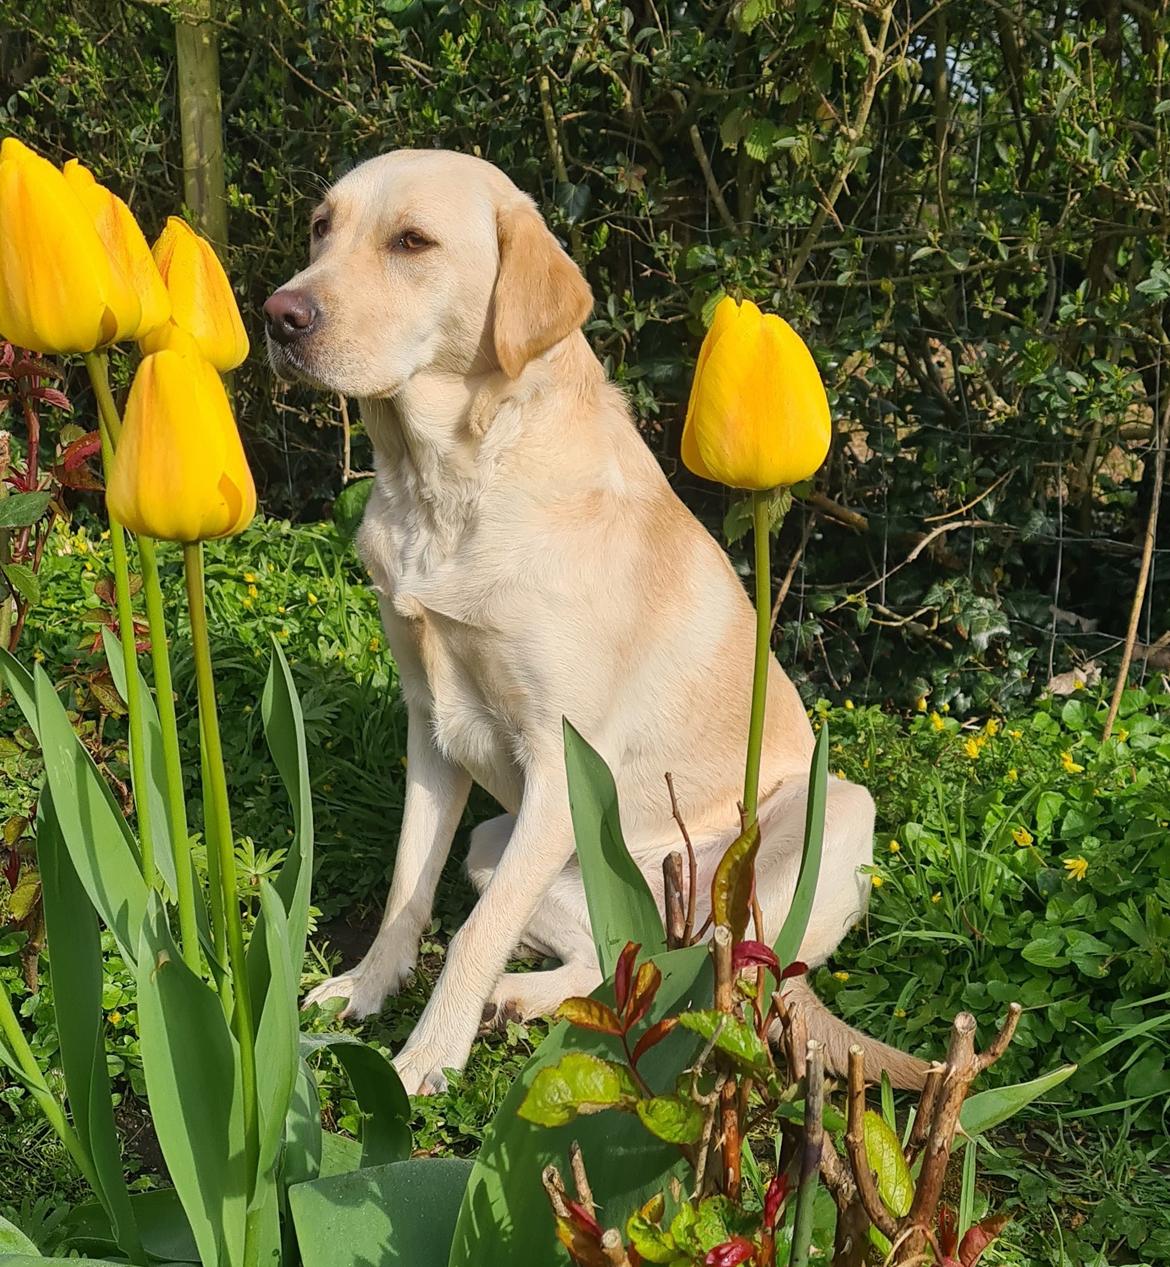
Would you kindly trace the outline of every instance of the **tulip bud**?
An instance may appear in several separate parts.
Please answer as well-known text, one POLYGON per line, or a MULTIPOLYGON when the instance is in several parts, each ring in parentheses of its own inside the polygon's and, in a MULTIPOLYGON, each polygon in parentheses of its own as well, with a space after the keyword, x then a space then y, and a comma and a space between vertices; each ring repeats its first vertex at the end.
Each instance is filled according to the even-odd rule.
MULTIPOLYGON (((153 248, 154 259, 170 294, 172 323, 193 338, 203 358, 220 371, 226 373, 241 364, 248 354, 249 344, 228 278, 210 243, 177 217, 171 217, 153 248)), ((144 352, 152 352, 173 346, 170 329, 165 326, 141 342, 144 352)))
MULTIPOLYGON (((0 146, 0 336, 21 347, 47 354, 88 352, 115 338, 121 320, 110 304, 114 287, 111 267, 103 244, 87 212, 59 169, 10 136, 0 146)), ((127 298, 119 290, 119 303, 127 298)))
POLYGON ((107 492, 109 513, 132 531, 157 538, 188 542, 236 534, 249 524, 256 510, 255 488, 224 387, 213 367, 202 359, 167 349, 144 357, 132 383, 123 418, 123 427, 107 492))
POLYGON ((831 438, 831 422, 826 394, 813 358, 799 336, 779 316, 763 314, 750 300, 738 305, 729 297, 720 302, 698 357, 682 440, 682 460, 694 474, 738 488, 762 490, 795 484, 811 476, 826 458, 831 438))
POLYGON ((95 179, 89 170, 74 159, 64 164, 63 175, 89 216, 106 250, 112 266, 109 304, 119 320, 115 340, 141 338, 162 324, 170 314, 170 298, 139 225, 125 203, 95 179))

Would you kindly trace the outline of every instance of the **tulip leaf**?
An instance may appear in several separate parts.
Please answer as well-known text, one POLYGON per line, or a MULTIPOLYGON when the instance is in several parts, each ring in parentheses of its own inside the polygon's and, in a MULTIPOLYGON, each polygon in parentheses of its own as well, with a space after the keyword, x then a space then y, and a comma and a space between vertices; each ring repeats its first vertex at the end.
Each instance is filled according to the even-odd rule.
POLYGON ((593 936, 604 978, 613 976, 620 954, 629 941, 639 944, 647 956, 665 951, 665 933, 661 915, 644 876, 630 855, 622 834, 616 786, 606 763, 565 718, 564 725, 564 748, 572 823, 593 936))
POLYGON ((153 1120, 167 1168, 188 1217, 203 1267, 242 1267, 248 1178, 245 1164, 241 1066, 237 1044, 228 1027, 220 999, 210 987, 186 967, 169 931, 164 904, 152 893, 142 926, 137 963, 137 984, 141 1055, 153 1120))
POLYGON ((8 1261, 8 1255, 27 1255, 40 1260, 40 1256, 36 1246, 17 1226, 0 1215, 0 1258, 8 1261))
MULTIPOLYGON (((462 1158, 415 1158, 326 1177, 289 1188, 289 1204, 303 1267, 335 1267, 339 1264, 408 1264, 412 1267, 446 1267, 456 1220, 473 1164, 462 1158)), ((542 1230, 548 1242, 552 1239, 545 1208, 542 1230)))
POLYGON ((990 1089, 971 1096, 964 1102, 960 1114, 960 1127, 966 1134, 973 1137, 985 1133, 1008 1119, 1035 1100, 1063 1083, 1075 1073, 1078 1065, 1070 1064, 1058 1068, 1033 1080, 990 1089))
POLYGON ((286 921, 282 903, 269 882, 262 878, 259 887, 260 906, 264 917, 262 939, 254 938, 250 950, 260 945, 265 956, 269 980, 256 1031, 256 1066, 264 1075, 259 1079, 258 1096, 260 1140, 257 1180, 258 1187, 269 1182, 284 1135, 298 1069, 299 1054, 298 1041, 297 982, 289 958, 286 921))
POLYGON ((300 1050, 303 1056, 326 1049, 335 1056, 345 1071, 362 1117, 360 1164, 365 1167, 403 1160, 411 1154, 412 1140, 409 1124, 413 1114, 408 1097, 394 1067, 382 1052, 348 1033, 332 1032, 323 1034, 300 1034, 300 1050))
MULTIPOLYGON (((40 601, 40 585, 38 575, 30 566, 20 563, 0 563, 0 569, 13 593, 26 601, 29 606, 36 606, 40 601)), ((0 507, 4 502, 0 501, 0 507)))
POLYGON ((11 494, 0 498, 0 529, 9 528, 21 528, 33 525, 40 519, 49 506, 51 495, 47 492, 26 492, 11 494))
POLYGON ((317 1178, 320 1174, 324 1140, 318 1084, 315 1075, 303 1055, 298 1058, 298 1068, 285 1126, 285 1145, 281 1165, 281 1180, 285 1187, 317 1178))
POLYGON ((780 963, 786 966, 797 959, 810 918, 821 867, 828 784, 829 729, 827 721, 822 721, 816 740, 809 773, 803 853, 797 882, 789 912, 773 947, 780 963))
MULTIPOLYGON (((40 742, 47 781, 61 833, 79 877, 95 909, 112 932, 128 965, 135 964, 139 943, 138 931, 145 915, 147 892, 129 830, 108 786, 70 724, 64 709, 45 673, 38 667, 33 679, 34 725, 40 742)), ((14 681, 11 657, 0 656, 0 664, 11 687, 14 681)), ((25 712, 24 691, 13 688, 16 700, 25 712)))
POLYGON ((107 1064, 102 1001, 103 983, 101 941, 96 914, 63 841, 50 792, 40 798, 36 839, 38 868, 42 887, 60 1057, 70 1111, 78 1137, 101 1186, 98 1195, 108 1215, 118 1247, 133 1260, 141 1253, 141 1243, 126 1184, 107 1064))

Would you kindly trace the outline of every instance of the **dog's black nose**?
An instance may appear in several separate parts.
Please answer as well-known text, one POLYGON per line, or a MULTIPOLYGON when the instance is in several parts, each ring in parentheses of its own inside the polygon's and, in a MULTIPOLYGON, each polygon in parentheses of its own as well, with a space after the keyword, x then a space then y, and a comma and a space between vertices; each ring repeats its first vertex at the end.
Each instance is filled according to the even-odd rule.
POLYGON ((268 298, 263 307, 268 333, 273 340, 282 345, 287 345, 306 335, 313 329, 319 312, 309 295, 305 291, 280 289, 268 298))

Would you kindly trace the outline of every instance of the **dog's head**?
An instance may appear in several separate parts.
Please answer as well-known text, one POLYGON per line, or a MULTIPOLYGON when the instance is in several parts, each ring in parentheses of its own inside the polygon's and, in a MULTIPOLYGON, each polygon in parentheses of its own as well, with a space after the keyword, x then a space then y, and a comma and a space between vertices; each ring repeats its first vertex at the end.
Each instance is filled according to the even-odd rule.
POLYGON ((312 215, 310 263, 264 303, 269 357, 278 374, 356 397, 392 397, 418 372, 430 369, 462 375, 499 369, 514 379, 529 362, 579 328, 593 302, 585 280, 545 225, 534 206, 495 166, 473 157, 449 152, 402 150, 368 161, 339 180, 312 215))

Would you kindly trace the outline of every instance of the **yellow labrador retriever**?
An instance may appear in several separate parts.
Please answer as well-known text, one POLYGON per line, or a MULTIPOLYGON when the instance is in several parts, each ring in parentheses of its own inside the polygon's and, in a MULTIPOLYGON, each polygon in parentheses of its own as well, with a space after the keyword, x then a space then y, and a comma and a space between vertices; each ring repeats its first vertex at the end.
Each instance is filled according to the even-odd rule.
MULTIPOLYGON (((361 964, 311 991, 308 1002, 342 997, 352 1018, 374 1014, 412 972, 436 886, 474 779, 506 811, 472 833, 467 866, 480 898, 449 946, 445 967, 417 1026, 394 1061, 409 1093, 438 1089, 445 1069, 463 1067, 483 1017, 546 1015, 568 996, 590 993, 601 979, 574 849, 562 748, 562 718, 567 717, 604 756, 615 775, 628 845, 660 899, 662 857, 680 845, 663 778, 670 771, 699 857, 701 894, 738 823, 753 658, 754 612, 723 551, 676 497, 580 330, 593 302, 587 284, 525 195, 497 168, 474 157, 439 151, 398 151, 363 164, 338 182, 311 217, 311 263, 265 302, 269 353, 277 373, 358 398, 376 453, 377 478, 359 537, 359 550, 373 581, 409 711, 405 806, 392 885, 379 933, 361 964), (521 943, 561 962, 552 971, 506 974, 508 959, 521 943)), ((758 892, 768 937, 775 937, 791 900, 801 853, 812 732, 797 693, 778 663, 772 661, 764 742, 758 892)), ((830 781, 824 865, 800 958, 814 965, 824 961, 865 908, 874 806, 864 787, 830 781)), ((853 1040, 866 1044, 872 1077, 884 1065, 901 1085, 919 1081, 919 1062, 861 1037, 827 1012, 802 982, 787 987, 838 1066, 853 1040)))

